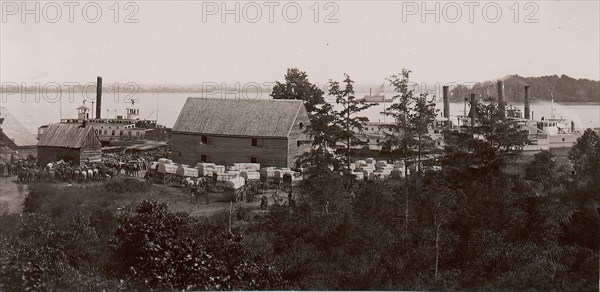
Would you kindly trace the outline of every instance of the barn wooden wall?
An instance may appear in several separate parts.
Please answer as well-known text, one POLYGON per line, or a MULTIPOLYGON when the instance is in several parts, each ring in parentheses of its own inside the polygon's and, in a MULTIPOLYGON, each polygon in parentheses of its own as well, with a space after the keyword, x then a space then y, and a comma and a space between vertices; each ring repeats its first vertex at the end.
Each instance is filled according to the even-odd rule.
POLYGON ((47 163, 54 162, 61 160, 67 161, 76 164, 83 165, 87 162, 89 157, 89 162, 101 162, 101 149, 96 149, 84 148, 80 149, 57 147, 38 147, 38 151, 37 154, 40 167, 47 164, 47 163))
POLYGON ((258 142, 257 146, 251 146, 251 137, 244 137, 208 136, 208 144, 201 144, 201 134, 193 134, 173 133, 172 138, 172 160, 178 163, 193 165, 201 161, 201 155, 207 155, 207 162, 211 162, 223 165, 232 165, 236 163, 251 162, 251 157, 257 158, 257 162, 263 166, 288 167, 287 153, 288 149, 288 140, 285 138, 258 138, 258 142))
POLYGON ((38 146, 38 157, 39 165, 43 166, 49 163, 58 161, 62 159, 66 161, 77 163, 80 163, 79 149, 68 148, 56 147, 48 147, 38 146))
POLYGON ((82 148, 80 151, 80 157, 79 159, 80 165, 83 165, 87 162, 100 162, 102 159, 101 151, 100 149, 86 148, 82 148))

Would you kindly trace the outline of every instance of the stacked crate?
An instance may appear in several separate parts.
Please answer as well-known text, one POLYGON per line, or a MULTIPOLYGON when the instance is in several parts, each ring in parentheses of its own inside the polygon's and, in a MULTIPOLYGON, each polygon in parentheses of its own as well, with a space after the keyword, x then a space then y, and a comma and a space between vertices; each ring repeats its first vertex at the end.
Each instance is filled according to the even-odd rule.
POLYGON ((243 171, 259 171, 260 169, 260 163, 234 163, 234 165, 236 168, 236 170, 243 171))
POLYGON ((199 172, 199 176, 212 176, 215 171, 215 166, 217 166, 213 163, 212 163, 200 162, 202 163, 198 163, 196 167, 197 168, 199 172))
POLYGON ((275 176, 275 172, 276 168, 274 167, 265 167, 267 168, 262 168, 260 171, 260 177, 261 181, 266 182, 268 182, 274 180, 275 176))
POLYGON ((379 171, 386 177, 390 176, 393 170, 394 170, 394 166, 389 164, 388 165, 386 161, 378 161, 376 167, 378 171, 379 171))
POLYGON ((225 173, 226 171, 226 167, 222 165, 215 165, 214 168, 214 172, 218 174, 225 173))
POLYGON ((351 174, 357 179, 355 180, 364 180, 364 176, 365 177, 363 172, 354 172, 354 170, 351 174))
POLYGON ((247 180, 248 181, 256 181, 260 180, 260 172, 256 171, 242 171, 241 173, 240 171, 240 176, 247 180))

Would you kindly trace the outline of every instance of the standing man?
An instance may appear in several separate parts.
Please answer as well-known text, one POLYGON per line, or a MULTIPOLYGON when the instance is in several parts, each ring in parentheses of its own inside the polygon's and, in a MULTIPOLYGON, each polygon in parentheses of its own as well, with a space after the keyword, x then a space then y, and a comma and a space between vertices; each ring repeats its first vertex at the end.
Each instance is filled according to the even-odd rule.
POLYGON ((295 203, 293 196, 293 193, 291 189, 288 194, 288 204, 291 208, 292 207, 296 204, 295 203))

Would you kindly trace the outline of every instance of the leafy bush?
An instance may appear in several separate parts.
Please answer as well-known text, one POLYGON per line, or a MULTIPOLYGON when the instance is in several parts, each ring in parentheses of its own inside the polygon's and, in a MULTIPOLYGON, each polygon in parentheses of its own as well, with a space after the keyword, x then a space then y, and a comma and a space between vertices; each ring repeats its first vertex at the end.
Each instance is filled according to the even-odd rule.
POLYGON ((239 237, 232 235, 223 235, 204 241, 209 243, 208 247, 203 246, 199 241, 188 236, 190 227, 194 226, 193 219, 184 214, 176 214, 169 211, 166 204, 153 201, 144 201, 135 209, 135 213, 124 213, 119 220, 120 225, 111 244, 112 255, 114 266, 111 268, 114 274, 124 277, 141 287, 163 289, 265 289, 279 286, 281 280, 274 268, 265 261, 251 257, 249 252, 240 243, 239 237))
POLYGON ((18 224, 19 232, 13 236, 0 238, 0 291, 39 291, 54 290, 61 287, 67 287, 85 290, 119 290, 122 284, 105 278, 101 269, 103 261, 100 260, 106 252, 96 247, 100 240, 94 229, 89 226, 89 218, 82 216, 75 217, 69 225, 56 225, 47 215, 35 213, 24 213, 18 224))

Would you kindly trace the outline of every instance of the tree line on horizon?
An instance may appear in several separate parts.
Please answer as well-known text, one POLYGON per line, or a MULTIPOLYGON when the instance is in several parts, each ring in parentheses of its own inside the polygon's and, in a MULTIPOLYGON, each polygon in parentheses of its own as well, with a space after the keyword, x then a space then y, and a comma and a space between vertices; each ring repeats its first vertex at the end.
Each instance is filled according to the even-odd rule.
MULTIPOLYGON (((539 101, 551 101, 552 99, 556 102, 600 102, 600 80, 579 79, 575 79, 563 74, 562 76, 553 75, 537 77, 525 77, 517 75, 510 75, 502 79, 504 83, 504 100, 507 102, 524 102, 524 85, 530 85, 530 98, 532 102, 539 101)), ((495 81, 487 81, 477 83, 471 86, 461 85, 454 86, 451 90, 450 100, 456 102, 462 102, 465 98, 469 98, 471 93, 475 93, 477 99, 486 99, 490 97, 497 97, 497 86, 495 81)))

